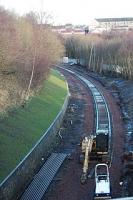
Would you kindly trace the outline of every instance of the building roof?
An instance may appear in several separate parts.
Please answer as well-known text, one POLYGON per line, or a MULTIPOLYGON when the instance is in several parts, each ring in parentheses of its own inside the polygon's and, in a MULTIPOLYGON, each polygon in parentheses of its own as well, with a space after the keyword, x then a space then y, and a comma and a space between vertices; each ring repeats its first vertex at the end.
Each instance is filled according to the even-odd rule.
POLYGON ((120 21, 133 21, 133 17, 128 17, 126 18, 99 18, 95 19, 96 21, 101 22, 112 22, 115 21, 113 22, 120 21))
POLYGON ((64 25, 58 25, 56 26, 52 26, 53 29, 63 29, 67 27, 64 25))

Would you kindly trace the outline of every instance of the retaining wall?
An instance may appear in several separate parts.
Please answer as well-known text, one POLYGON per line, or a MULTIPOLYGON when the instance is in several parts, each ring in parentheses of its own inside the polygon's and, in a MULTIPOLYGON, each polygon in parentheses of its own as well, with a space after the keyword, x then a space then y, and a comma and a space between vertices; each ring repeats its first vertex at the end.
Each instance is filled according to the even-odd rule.
POLYGON ((27 186, 32 179, 35 174, 37 170, 42 164, 42 160, 46 158, 53 147, 54 142, 56 139, 57 132, 58 132, 64 116, 66 111, 69 99, 69 90, 68 92, 65 101, 62 107, 62 108, 57 116, 54 121, 41 138, 33 148, 19 164, 9 175, 0 185, 0 200, 13 200, 17 199, 17 197, 21 195, 22 190, 27 186))

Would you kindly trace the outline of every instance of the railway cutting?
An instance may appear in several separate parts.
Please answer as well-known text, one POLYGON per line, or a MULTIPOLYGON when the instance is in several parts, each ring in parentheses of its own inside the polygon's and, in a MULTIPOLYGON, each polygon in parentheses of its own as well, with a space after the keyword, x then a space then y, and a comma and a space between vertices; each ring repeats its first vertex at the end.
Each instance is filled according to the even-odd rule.
POLYGON ((120 111, 115 100, 105 88, 97 81, 87 75, 78 72, 69 68, 64 68, 58 68, 65 77, 68 83, 71 96, 70 97, 68 108, 63 122, 58 135, 60 138, 60 143, 54 151, 58 154, 68 155, 60 169, 56 171, 56 175, 52 179, 40 199, 51 200, 69 200, 67 199, 77 200, 107 199, 123 196, 124 186, 120 184, 122 173, 122 162, 121 158, 123 154, 123 139, 124 131, 120 111), (101 172, 96 171, 96 166, 99 166, 101 172), (105 166, 108 170, 103 171, 101 166, 105 166), (102 187, 106 185, 106 188, 102 187))

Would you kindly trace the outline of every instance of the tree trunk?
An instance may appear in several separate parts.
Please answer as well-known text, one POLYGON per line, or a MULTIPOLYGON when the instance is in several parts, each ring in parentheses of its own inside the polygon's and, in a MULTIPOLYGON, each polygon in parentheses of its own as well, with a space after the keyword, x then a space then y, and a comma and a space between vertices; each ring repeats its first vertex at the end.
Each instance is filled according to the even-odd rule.
POLYGON ((32 69, 32 70, 29 83, 26 94, 26 100, 30 99, 29 98, 31 86, 33 79, 35 66, 36 56, 36 47, 35 49, 33 58, 32 69))

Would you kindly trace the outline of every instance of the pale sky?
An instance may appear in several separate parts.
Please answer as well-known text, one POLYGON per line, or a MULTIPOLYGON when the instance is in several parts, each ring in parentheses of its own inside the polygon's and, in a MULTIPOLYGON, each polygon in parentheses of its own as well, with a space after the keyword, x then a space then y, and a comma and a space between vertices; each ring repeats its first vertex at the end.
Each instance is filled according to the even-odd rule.
POLYGON ((84 24, 88 25, 89 21, 92 19, 96 18, 113 17, 133 17, 133 0, 0 0, 0 5, 4 6, 5 8, 13 10, 17 13, 19 14, 23 14, 30 11, 40 11, 42 6, 43 7, 43 11, 45 11, 49 13, 53 16, 53 21, 57 24, 63 24, 67 23, 78 24, 84 24))

